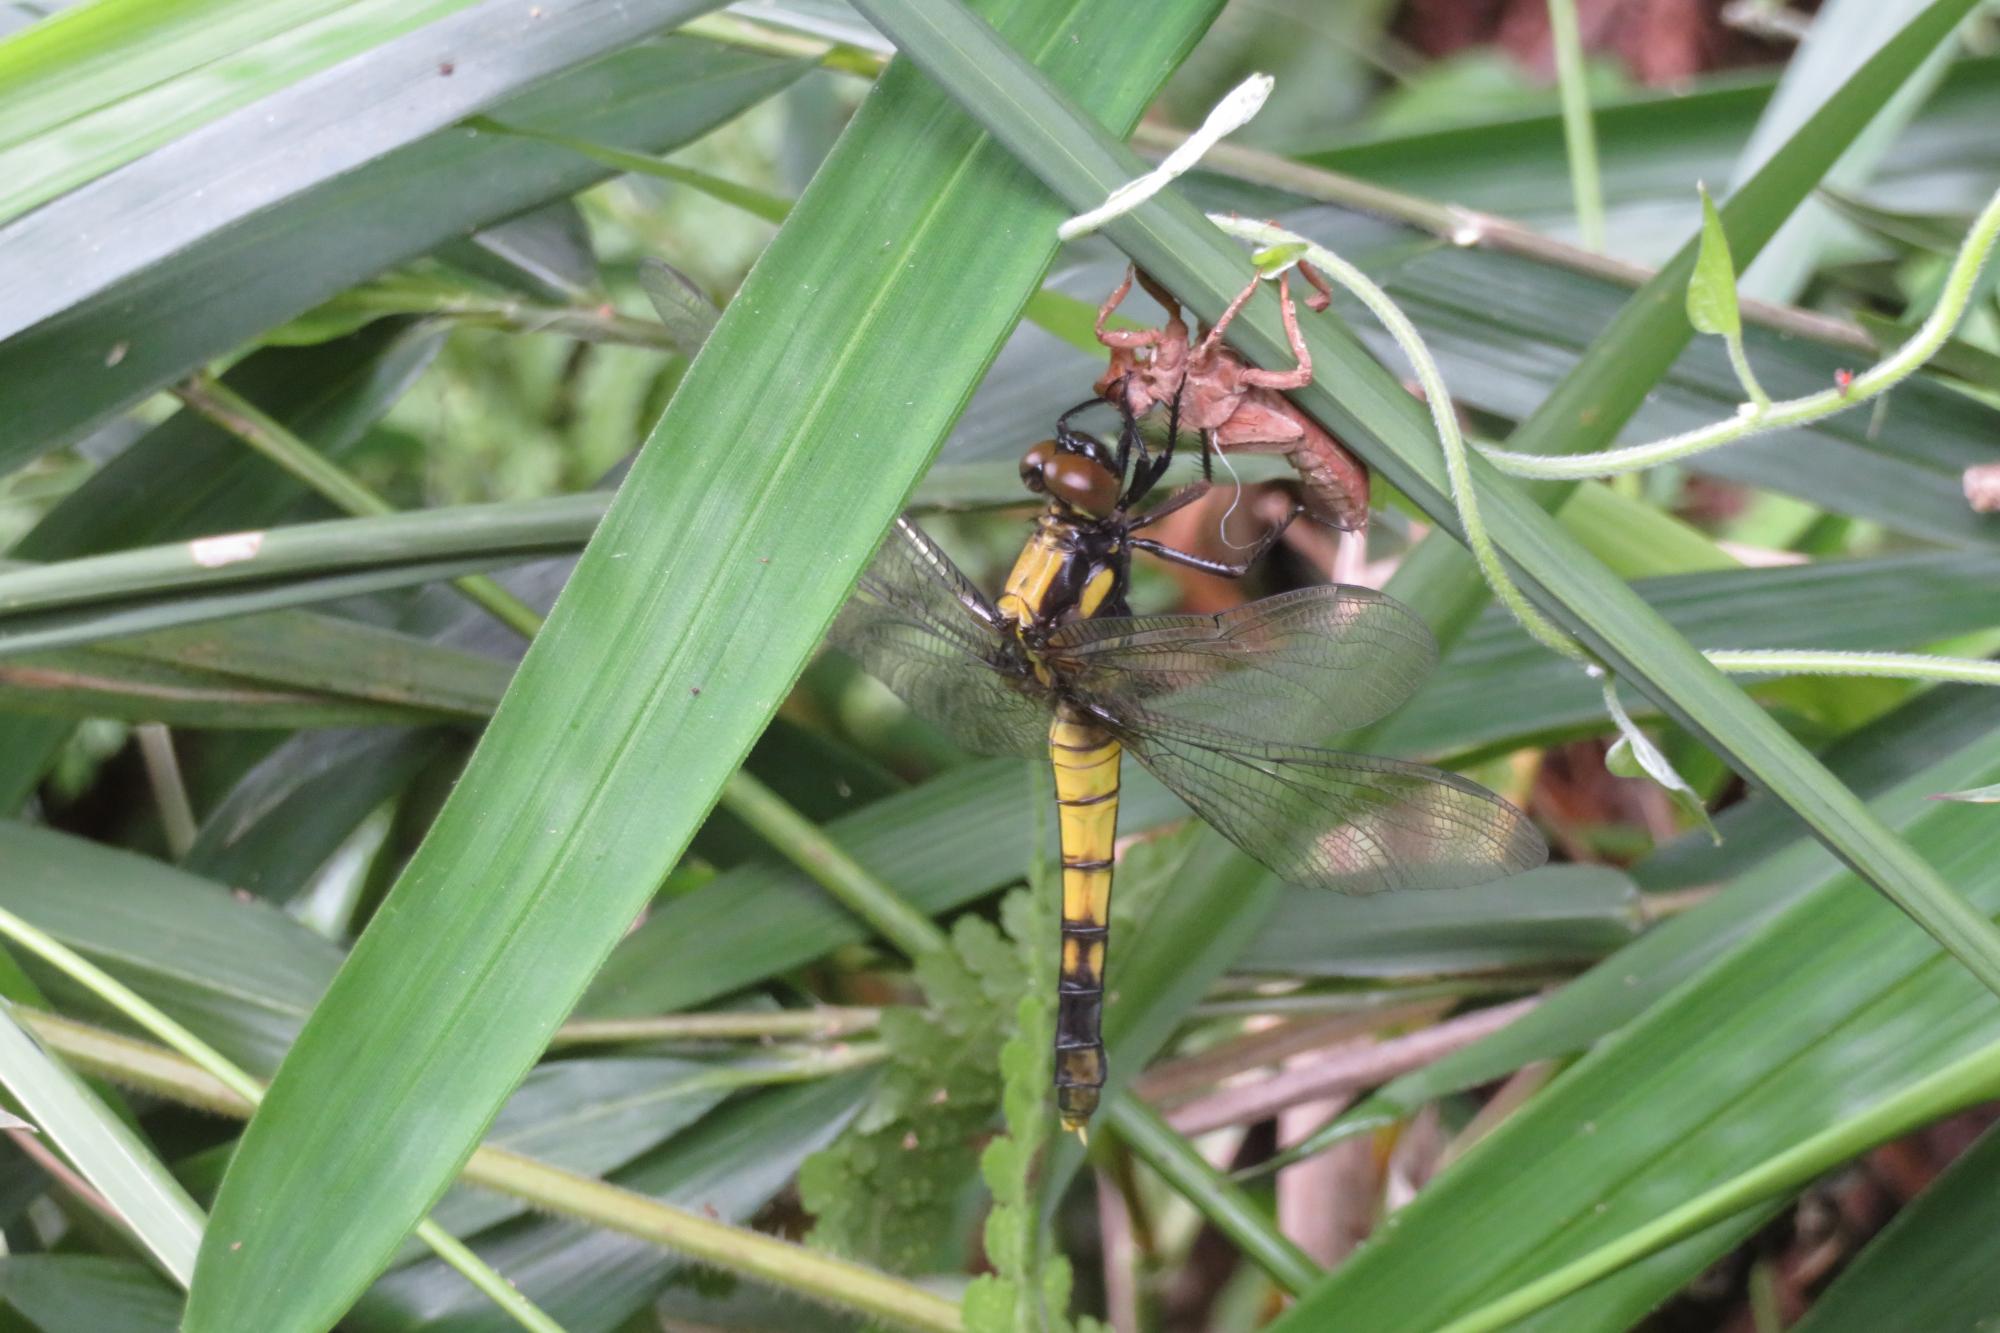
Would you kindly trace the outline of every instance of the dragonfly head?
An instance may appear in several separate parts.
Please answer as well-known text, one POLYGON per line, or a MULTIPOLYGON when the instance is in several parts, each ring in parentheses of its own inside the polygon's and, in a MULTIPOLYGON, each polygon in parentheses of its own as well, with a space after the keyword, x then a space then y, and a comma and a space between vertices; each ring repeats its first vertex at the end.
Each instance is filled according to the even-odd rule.
POLYGON ((1038 495, 1046 495, 1070 509, 1092 518, 1110 517, 1120 501, 1121 481, 1108 464, 1108 452, 1100 441, 1081 432, 1065 431, 1063 436, 1038 443, 1028 450, 1019 467, 1025 488, 1038 495))

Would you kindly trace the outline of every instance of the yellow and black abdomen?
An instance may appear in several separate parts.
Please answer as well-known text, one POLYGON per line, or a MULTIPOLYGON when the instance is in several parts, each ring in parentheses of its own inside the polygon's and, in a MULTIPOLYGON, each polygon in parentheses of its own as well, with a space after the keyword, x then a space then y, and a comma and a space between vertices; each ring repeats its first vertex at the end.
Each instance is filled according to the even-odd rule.
POLYGON ((1119 793, 1120 743, 1108 732, 1068 704, 1062 704, 1051 729, 1050 743, 1057 798, 1062 868, 1061 960, 1054 1058, 1058 1109, 1064 1127, 1080 1131, 1097 1108, 1106 1068, 1101 1019, 1119 793))
MULTIPOLYGON (((1106 1070, 1101 1018, 1119 789, 1120 743, 1080 708, 1059 699, 1050 738, 1059 816, 1063 890, 1059 993, 1054 1058, 1058 1110, 1064 1127, 1080 1131, 1097 1108, 1106 1070)), ((1043 516, 1017 560, 995 607, 1029 642, 1035 674, 1044 685, 1057 684, 1055 674, 1031 646, 1062 624, 1104 613, 1123 613, 1121 549, 1055 512, 1043 516)))

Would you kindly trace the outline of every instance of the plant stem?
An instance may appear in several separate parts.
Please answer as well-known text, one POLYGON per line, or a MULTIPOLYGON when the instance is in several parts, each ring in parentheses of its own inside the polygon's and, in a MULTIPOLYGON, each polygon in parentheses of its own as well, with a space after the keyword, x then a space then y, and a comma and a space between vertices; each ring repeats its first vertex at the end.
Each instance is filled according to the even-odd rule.
POLYGON ((1728 357, 1749 402, 1756 411, 1761 412, 1769 410, 1771 403, 1769 396, 1757 379, 1747 357, 1744 340, 1740 330, 1725 337, 1728 357))
POLYGON ((1560 93, 1569 170, 1580 236, 1586 249, 1601 251, 1605 248, 1604 208, 1581 40, 1574 0, 1546 0, 1560 93))
POLYGON ((776 55, 816 60, 822 67, 871 80, 879 76, 887 61, 887 56, 849 44, 829 41, 772 27, 730 14, 723 13, 700 16, 681 25, 678 31, 717 42, 776 55))
MULTIPOLYGON (((48 934, 5 909, 0 909, 0 934, 64 972, 137 1025, 177 1051, 209 1079, 209 1087, 221 1086, 247 1113, 262 1100, 263 1087, 208 1044, 113 977, 48 934)), ((521 1326, 535 1333, 563 1333, 560 1327, 463 1245, 427 1218, 416 1227, 416 1234, 521 1326)))
POLYGON ((722 1012, 667 1015, 624 1019, 571 1020, 558 1030, 550 1045, 554 1047, 674 1040, 757 1040, 779 1037, 831 1040, 871 1030, 880 1022, 880 1008, 822 1006, 809 1009, 768 1012, 722 1012))
POLYGON ((1492 1333, 1688 1236, 1769 1200, 1791 1192, 1826 1171, 1870 1149, 1957 1110, 1994 1096, 2000 1089, 2000 1043, 1983 1048, 1898 1091, 1862 1113, 1839 1122, 1649 1222, 1444 1327, 1439 1333, 1492 1333))
POLYGON ((666 1205, 650 1197, 490 1146, 479 1150, 464 1172, 466 1180, 600 1226, 650 1242, 738 1275, 876 1317, 923 1329, 954 1331, 962 1328, 957 1304, 900 1279, 808 1248, 666 1205))
POLYGON ((739 769, 724 786, 722 800, 732 814, 743 820, 777 851, 913 960, 946 947, 948 938, 939 927, 866 870, 820 829, 751 775, 739 769))
POLYGON ((1501 469, 1515 475, 1546 480, 1570 480, 1617 475, 1680 460, 1757 435, 1809 424, 1881 395, 1916 372, 1943 347, 1968 308, 1980 272, 2000 232, 2000 195, 1998 191, 1980 212, 1954 260, 1937 303, 1917 332, 1887 358, 1843 383, 1811 395, 1771 404, 1762 411, 1749 404, 1735 417, 1652 442, 1590 454, 1554 456, 1497 449, 1481 450, 1501 469))
POLYGON ((2000 662, 1909 653, 1784 650, 1706 650, 1703 655, 1721 670, 1735 674, 1866 676, 2000 686, 2000 662))
MULTIPOLYGON (((396 512, 392 506, 271 417, 211 375, 200 372, 172 390, 182 402, 224 430, 244 441, 347 513, 357 516, 385 516, 396 512)), ((454 584, 467 598, 522 635, 531 639, 541 623, 538 615, 486 575, 473 575, 454 580, 454 584)))
POLYGON ((161 723, 143 723, 135 728, 135 734, 170 854, 177 859, 184 857, 197 837, 197 826, 174 749, 170 729, 161 723))
MULTIPOLYGON (((729 1271, 816 1299, 837 1302, 857 1311, 927 1329, 958 1330, 956 1305, 895 1278, 687 1210, 505 1150, 482 1145, 463 1168, 462 1181, 521 1199, 538 1209, 601 1225, 660 1245, 729 1271)), ((17 1017, 50 1047, 94 1073, 180 1103, 239 1118, 247 1117, 261 1093, 261 1086, 242 1075, 249 1094, 188 1058, 66 1018, 21 1008, 17 1017)), ((749 1068, 718 1073, 741 1074, 744 1086, 843 1072, 880 1058, 879 1048, 859 1049, 820 1057, 792 1072, 749 1068)))
POLYGON ((1216 1172, 1186 1139, 1171 1129, 1158 1114, 1128 1093, 1120 1093, 1109 1100, 1106 1118, 1110 1127, 1138 1158, 1145 1162, 1241 1249, 1244 1254, 1290 1295, 1300 1295, 1323 1275, 1320 1270, 1241 1189, 1216 1172))

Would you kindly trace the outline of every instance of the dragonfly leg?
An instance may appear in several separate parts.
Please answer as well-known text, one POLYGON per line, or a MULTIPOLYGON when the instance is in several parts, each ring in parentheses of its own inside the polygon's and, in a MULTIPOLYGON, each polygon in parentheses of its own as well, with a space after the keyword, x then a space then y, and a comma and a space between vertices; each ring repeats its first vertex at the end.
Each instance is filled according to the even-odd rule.
POLYGON ((1140 530, 1174 513, 1206 495, 1212 487, 1208 481, 1192 483, 1171 495, 1157 506, 1129 524, 1128 531, 1140 530))
POLYGON ((1148 538, 1133 538, 1129 544, 1133 549, 1145 551, 1167 561, 1227 578, 1241 578, 1268 552, 1302 511, 1302 506, 1294 505, 1290 512, 1253 545, 1240 561, 1230 562, 1213 560, 1176 549, 1148 538))

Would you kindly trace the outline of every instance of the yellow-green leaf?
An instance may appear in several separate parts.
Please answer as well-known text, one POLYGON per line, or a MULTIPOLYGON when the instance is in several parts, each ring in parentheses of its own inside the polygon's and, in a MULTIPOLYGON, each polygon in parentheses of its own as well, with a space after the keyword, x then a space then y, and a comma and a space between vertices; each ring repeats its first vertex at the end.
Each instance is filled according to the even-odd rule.
POLYGON ((1688 286, 1686 308, 1690 323, 1700 332, 1734 338, 1741 335, 1741 323, 1736 290, 1736 278, 1727 237, 1712 200, 1704 187, 1699 187, 1703 213, 1703 219, 1699 249, 1688 286))

